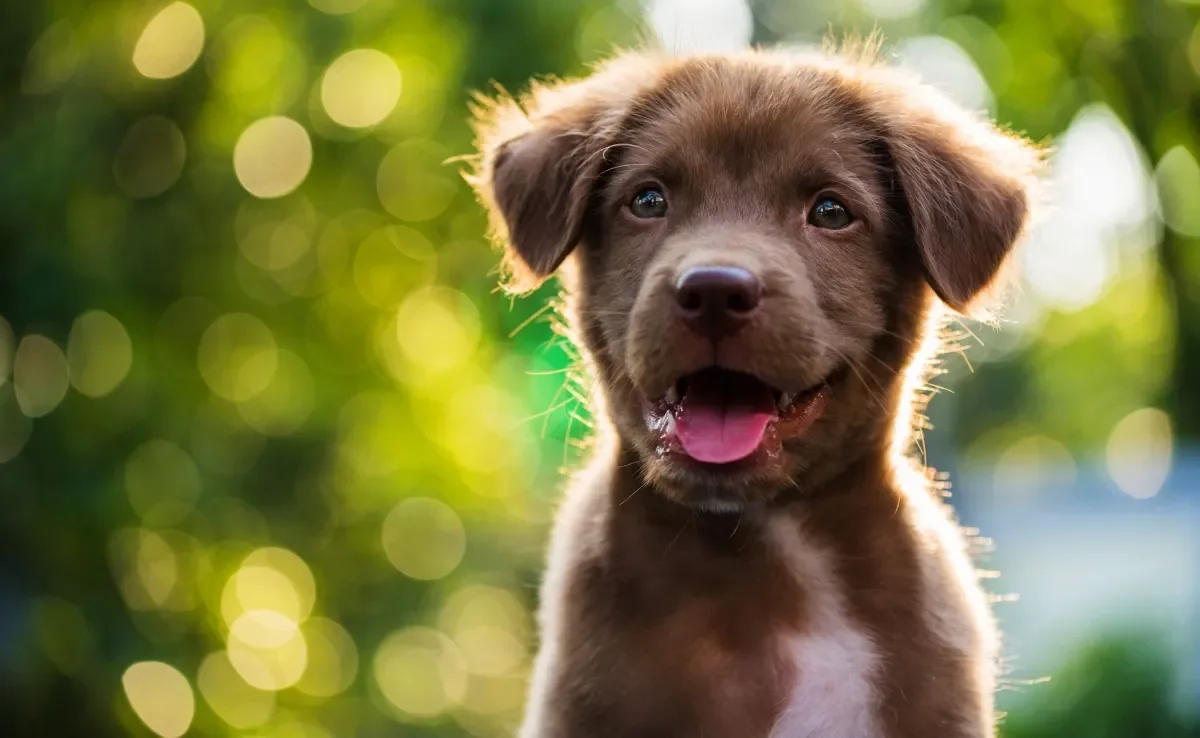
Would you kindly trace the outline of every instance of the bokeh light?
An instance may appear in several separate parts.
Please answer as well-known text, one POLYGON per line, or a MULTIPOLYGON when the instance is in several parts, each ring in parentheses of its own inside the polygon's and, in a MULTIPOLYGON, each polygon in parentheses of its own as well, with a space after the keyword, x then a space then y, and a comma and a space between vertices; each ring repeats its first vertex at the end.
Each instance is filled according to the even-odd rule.
POLYGON ((298 682, 306 670, 308 654, 306 641, 296 621, 274 610, 253 610, 240 616, 231 625, 227 642, 228 659, 235 670, 250 686, 267 691, 278 691, 289 688, 298 682))
POLYGON ((317 215, 312 204, 300 195, 278 200, 263 200, 248 198, 239 206, 235 224, 239 249, 246 260, 258 268, 270 272, 279 272, 294 266, 311 255, 317 223, 317 215))
POLYGON ((297 690, 312 697, 329 698, 346 691, 354 682, 358 672, 359 660, 358 650, 350 634, 337 622, 324 618, 311 618, 303 624, 302 629, 308 648, 308 664, 305 672, 295 686, 297 690))
POLYGON ((519 478, 529 474, 536 468, 537 452, 527 444, 528 426, 519 407, 509 395, 493 385, 482 383, 464 385, 447 404, 445 416, 437 438, 451 455, 464 469, 479 472, 496 472, 504 470, 519 478))
POLYGON ((300 621, 301 606, 295 586, 285 574, 271 567, 242 565, 230 578, 223 592, 221 603, 222 614, 227 623, 232 624, 242 615, 253 610, 268 610, 283 614, 293 621, 300 621))
POLYGON ((470 357, 480 338, 480 318, 477 310, 469 298, 451 289, 439 287, 411 292, 398 309, 396 317, 396 338, 402 352, 410 364, 420 368, 419 374, 436 376, 458 367, 470 357))
POLYGON ((997 459, 993 473, 993 487, 995 496, 1006 502, 1012 502, 1012 496, 1023 491, 1027 494, 1045 493, 1050 490, 1067 488, 1074 483, 1076 476, 1076 464, 1070 451, 1062 444, 1048 437, 1037 435, 1023 437, 1009 445, 997 459))
POLYGON ((438 716, 457 705, 465 696, 468 684, 466 666, 456 644, 444 634, 430 628, 414 627, 392 633, 382 642, 375 654, 373 665, 373 676, 382 696, 396 711, 396 716, 402 719, 426 719, 438 716))
POLYGON ((238 412, 249 427, 267 435, 279 436, 293 433, 300 429, 312 410, 315 400, 315 386, 312 374, 303 359, 290 351, 282 350, 278 352, 276 369, 269 383, 262 391, 238 405, 238 412))
POLYGON ((234 167, 238 180, 249 193, 259 198, 276 198, 287 194, 299 187, 307 176, 312 163, 312 143, 306 130, 298 122, 283 116, 274 116, 258 120, 245 129, 238 139, 234 151, 234 167))
POLYGON ((1172 147, 1160 160, 1155 170, 1155 175, 1164 220, 1169 227, 1181 234, 1194 237, 1200 237, 1200 197, 1200 166, 1191 152, 1183 145, 1172 147))
POLYGON ((137 531, 136 567, 138 579, 143 588, 155 605, 162 606, 166 604, 175 588, 179 578, 179 565, 174 551, 162 536, 152 531, 137 531))
POLYGON ((205 34, 203 19, 198 11, 186 2, 174 2, 161 10, 147 23, 133 50, 133 64, 142 75, 154 79, 163 79, 177 76, 188 70, 195 62, 203 49, 205 34))
POLYGON ((78 392, 90 397, 101 397, 110 393, 124 380, 132 365, 132 345, 129 336, 121 322, 107 312, 97 310, 84 313, 74 321, 68 340, 66 356, 70 370, 71 383, 78 392))
POLYGON ((436 142, 420 139, 414 139, 398 145, 389 151, 381 161, 377 173, 376 185, 379 198, 386 210, 402 220, 412 222, 422 222, 431 220, 444 212, 460 189, 460 182, 444 164, 450 153, 436 142))
POLYGON ((39 597, 32 604, 29 615, 33 633, 38 645, 49 661, 63 674, 80 675, 92 666, 91 662, 95 655, 95 635, 80 609, 73 603, 58 597, 39 597))
POLYGON ((1078 112, 1052 155, 1050 185, 1056 217, 1044 220, 1034 232, 1022 256, 1028 284, 1037 297, 1060 310, 1081 310, 1097 301, 1119 267, 1122 236, 1127 241, 1138 225, 1146 222, 1153 210, 1152 182, 1137 146, 1122 122, 1104 105, 1091 105, 1078 112))
POLYGON ((70 368, 65 356, 57 344, 44 336, 30 335, 21 339, 13 358, 12 379, 16 399, 23 413, 30 418, 42 417, 53 411, 65 397, 70 384, 70 368))
POLYGON ((161 194, 171 187, 181 175, 186 159, 186 144, 183 134, 175 123, 161 116, 148 116, 135 122, 128 130, 117 151, 113 166, 113 175, 119 188, 131 198, 149 198, 161 194))
POLYGON ((357 49, 345 53, 332 63, 325 73, 321 83, 321 99, 325 110, 332 120, 343 126, 354 128, 368 127, 378 124, 393 110, 400 97, 401 87, 401 73, 395 62, 385 54, 373 49, 357 49))
POLYGON ((472 674, 497 677, 512 674, 525 664, 532 626, 525 608, 513 594, 500 588, 480 585, 470 585, 455 592, 447 601, 439 617, 439 627, 454 640, 463 656, 467 668, 472 674))
POLYGON ((994 108, 994 99, 986 81, 969 53, 952 40, 939 36, 908 38, 898 45, 895 52, 902 65, 918 73, 923 81, 940 90, 953 100, 972 111, 984 111, 994 108))
POLYGON ((741 49, 749 45, 753 31, 753 18, 746 0, 705 0, 699 3, 688 0, 647 0, 647 18, 663 48, 671 52, 683 53, 692 52, 723 52, 741 49))
POLYGON ((0 465, 16 457, 20 453, 32 432, 32 423, 18 404, 13 385, 9 380, 16 348, 14 335, 10 326, 4 318, 0 316, 0 465))
POLYGON ((125 464, 124 475, 125 490, 130 504, 136 514, 148 525, 167 526, 178 523, 191 512, 201 492, 201 479, 195 464, 187 452, 174 443, 164 439, 154 439, 141 444, 129 456, 125 464))
POLYGON ((239 15, 226 25, 214 40, 211 51, 206 56, 212 81, 222 100, 250 116, 265 116, 289 109, 306 88, 308 72, 306 55, 298 45, 301 38, 301 29, 289 23, 290 14, 261 12, 239 15))
POLYGON ((1147 499, 1156 495, 1169 475, 1173 449, 1173 434, 1169 417, 1159 409, 1145 408, 1130 413, 1111 430, 1106 449, 1106 463, 1109 474, 1120 490, 1134 499, 1147 499))
POLYGON ((219 651, 208 655, 201 664, 197 676, 197 688, 214 713, 233 728, 243 730, 256 728, 265 724, 275 712, 276 702, 275 692, 256 689, 245 682, 232 665, 226 651, 219 651))
POLYGON ((351 399, 343 407, 339 423, 339 456, 356 474, 368 477, 378 477, 394 472, 397 468, 413 463, 413 457, 394 453, 396 448, 412 445, 405 442, 410 433, 411 416, 395 395, 368 392, 351 399))
POLYGON ((397 570, 414 579, 435 580, 446 576, 458 566, 465 552, 466 536, 461 520, 452 508, 442 502, 427 498, 410 498, 397 505, 387 516, 382 527, 382 545, 387 558, 397 570))
POLYGON ((200 339, 198 350, 198 361, 200 372, 212 392, 221 398, 237 402, 247 402, 266 389, 274 377, 278 366, 279 351, 270 328, 260 319, 245 313, 223 315, 211 324, 200 339))
POLYGON ((386 226, 375 231, 365 238, 359 246, 353 262, 354 281, 362 298, 375 307, 384 308, 392 307, 415 289, 431 282, 436 270, 436 253, 430 241, 418 231, 404 226, 386 226))
POLYGON ((44 95, 54 92, 67 82, 76 72, 80 54, 79 40, 68 21, 62 20, 50 26, 41 36, 30 51, 21 85, 22 93, 34 95, 44 95))
POLYGON ((264 547, 256 550, 248 555, 226 583, 221 599, 221 615, 229 627, 245 614, 256 611, 267 611, 281 614, 294 623, 303 622, 312 611, 316 595, 315 580, 307 564, 291 550, 275 547, 264 547))
POLYGON ((150 730, 163 738, 178 738, 187 732, 194 716, 195 700, 191 686, 184 675, 168 664, 154 661, 146 661, 133 664, 123 674, 122 683, 127 700, 135 713, 150 730))

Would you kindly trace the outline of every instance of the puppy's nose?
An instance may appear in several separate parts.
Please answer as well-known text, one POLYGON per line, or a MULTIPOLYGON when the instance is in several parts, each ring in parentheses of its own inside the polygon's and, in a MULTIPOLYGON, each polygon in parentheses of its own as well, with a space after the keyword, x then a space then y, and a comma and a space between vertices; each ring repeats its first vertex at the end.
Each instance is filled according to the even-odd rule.
POLYGON ((731 335, 743 327, 757 308, 761 300, 763 289, 761 281, 751 272, 743 268, 730 266, 700 266, 687 269, 678 279, 675 286, 676 303, 684 320, 691 329, 714 340, 731 335))

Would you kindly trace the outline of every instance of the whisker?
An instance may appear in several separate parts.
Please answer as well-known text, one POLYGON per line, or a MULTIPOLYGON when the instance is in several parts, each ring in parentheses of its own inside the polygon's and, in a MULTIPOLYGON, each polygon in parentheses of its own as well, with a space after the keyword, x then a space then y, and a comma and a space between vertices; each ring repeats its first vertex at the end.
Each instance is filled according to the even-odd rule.
POLYGON ((524 372, 526 376, 550 376, 565 373, 571 371, 572 367, 567 366, 558 369, 546 370, 528 370, 524 372))
POLYGON ((571 398, 552 406, 542 411, 524 418, 518 422, 520 424, 524 424, 543 417, 565 407, 571 402, 571 398))
POLYGON ((984 342, 961 320, 957 319, 954 322, 959 326, 969 335, 982 347, 984 346, 984 342))
POLYGON ((694 524, 694 511, 693 516, 688 519, 684 524, 665 550, 663 554, 664 557, 670 550, 686 530, 690 526, 694 524))
POLYGON ((639 492, 647 486, 648 486, 649 482, 645 482, 636 489, 632 493, 619 503, 619 505, 623 505, 635 496, 639 492))
POLYGON ((541 307, 525 319, 508 334, 508 338, 512 339, 522 330, 539 318, 543 316, 546 312, 554 309, 554 302, 547 302, 541 307))

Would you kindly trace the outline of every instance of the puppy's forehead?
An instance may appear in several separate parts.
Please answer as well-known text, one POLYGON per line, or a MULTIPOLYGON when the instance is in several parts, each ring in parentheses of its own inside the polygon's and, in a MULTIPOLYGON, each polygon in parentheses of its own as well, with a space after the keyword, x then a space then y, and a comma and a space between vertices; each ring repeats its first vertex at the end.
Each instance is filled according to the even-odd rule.
POLYGON ((862 169, 869 166, 867 145, 872 135, 854 113, 853 95, 834 78, 807 69, 748 64, 740 65, 708 61, 688 63, 664 75, 659 85, 640 101, 631 118, 634 129, 634 162, 682 177, 711 176, 721 171, 741 179, 785 169, 790 174, 862 169))

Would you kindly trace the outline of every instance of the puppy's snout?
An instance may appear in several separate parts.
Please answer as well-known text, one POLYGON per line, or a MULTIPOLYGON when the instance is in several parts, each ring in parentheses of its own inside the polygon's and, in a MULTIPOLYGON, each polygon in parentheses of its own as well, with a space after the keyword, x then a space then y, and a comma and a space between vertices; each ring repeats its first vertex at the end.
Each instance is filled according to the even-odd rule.
POLYGON ((760 304, 763 291, 762 283, 754 274, 744 268, 731 266, 696 266, 688 269, 681 274, 674 287, 677 307, 686 324, 695 332, 715 340, 734 334, 747 323, 760 304))

